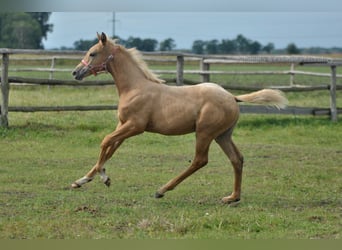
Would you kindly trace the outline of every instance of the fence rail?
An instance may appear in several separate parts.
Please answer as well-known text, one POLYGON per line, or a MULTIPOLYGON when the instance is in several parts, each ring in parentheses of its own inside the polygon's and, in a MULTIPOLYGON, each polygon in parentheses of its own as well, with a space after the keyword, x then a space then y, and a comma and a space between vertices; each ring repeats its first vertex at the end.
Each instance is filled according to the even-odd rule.
MULTIPOLYGON (((315 108, 289 107, 285 110, 279 111, 274 109, 256 106, 241 105, 241 112, 270 114, 271 113, 302 115, 330 115, 332 121, 337 121, 337 116, 342 110, 337 108, 336 99, 336 91, 342 89, 342 85, 336 85, 336 79, 342 77, 341 75, 336 74, 336 68, 342 65, 342 60, 324 57, 302 56, 251 56, 229 55, 198 55, 174 52, 151 52, 143 54, 145 60, 170 63, 176 63, 176 70, 153 70, 158 74, 176 74, 176 85, 184 85, 184 74, 197 74, 201 76, 201 81, 204 82, 210 81, 210 75, 290 75, 290 86, 276 87, 284 91, 301 91, 328 90, 330 93, 330 108, 315 108), (215 64, 269 64, 271 63, 290 64, 290 70, 278 71, 234 71, 210 70, 210 65, 215 64), (314 86, 298 86, 294 85, 294 75, 305 75, 319 77, 330 77, 330 83, 326 85, 314 86), (309 65, 330 67, 331 73, 326 73, 308 72, 294 69, 295 64, 304 66, 309 65), (199 62, 200 70, 184 70, 184 63, 190 61, 195 61, 199 62)), ((65 107, 61 106, 49 107, 8 107, 9 87, 10 83, 24 84, 57 85, 77 86, 108 85, 113 84, 113 80, 97 81, 87 81, 81 82, 70 80, 64 80, 54 79, 53 73, 71 71, 71 69, 62 69, 56 68, 56 60, 80 60, 82 56, 85 52, 79 51, 56 51, 34 50, 0 49, 0 54, 2 54, 1 79, 1 93, 0 126, 8 127, 8 112, 24 112, 69 111, 104 110, 117 109, 117 106, 69 106, 65 107), (39 58, 23 58, 13 57, 10 61, 21 60, 50 60, 51 64, 50 68, 9 68, 9 63, 10 55, 26 55, 24 54, 39 55, 39 58), (8 77, 8 71, 16 72, 23 71, 29 72, 33 71, 50 73, 49 79, 43 79, 16 77, 8 77)), ((223 85, 221 86, 231 89, 252 91, 261 89, 257 87, 233 86, 231 85, 227 86, 223 85)))
MULTIPOLYGON (((241 113, 266 114, 272 114, 295 115, 311 115, 315 116, 330 115, 331 112, 329 108, 320 108, 302 107, 298 107, 290 106, 285 109, 281 110, 273 107, 255 106, 249 105, 239 105, 241 113)), ((115 110, 119 109, 117 105, 95 105, 93 106, 32 106, 28 107, 18 106, 13 106, 9 107, 9 112, 37 112, 74 111, 96 111, 115 110)), ((342 115, 342 109, 338 109, 338 113, 342 115)))

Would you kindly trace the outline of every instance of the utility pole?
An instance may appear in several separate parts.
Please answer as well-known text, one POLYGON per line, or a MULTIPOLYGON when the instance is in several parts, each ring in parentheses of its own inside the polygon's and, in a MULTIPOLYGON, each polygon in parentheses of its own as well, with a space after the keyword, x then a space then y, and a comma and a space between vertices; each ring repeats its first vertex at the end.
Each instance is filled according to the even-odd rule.
POLYGON ((115 12, 113 12, 112 15, 112 20, 111 20, 113 24, 112 27, 112 38, 115 38, 115 34, 116 36, 115 31, 115 25, 116 21, 119 21, 117 20, 116 20, 115 16, 115 12))

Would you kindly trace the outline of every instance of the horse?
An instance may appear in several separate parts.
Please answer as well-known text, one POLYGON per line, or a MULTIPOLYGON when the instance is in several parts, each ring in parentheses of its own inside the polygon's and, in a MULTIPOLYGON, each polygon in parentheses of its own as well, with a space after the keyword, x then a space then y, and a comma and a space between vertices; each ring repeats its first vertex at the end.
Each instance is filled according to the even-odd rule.
POLYGON ((99 42, 92 46, 81 61, 71 73, 76 80, 81 80, 91 75, 96 75, 103 72, 111 73, 119 95, 118 114, 118 123, 115 130, 103 138, 101 145, 101 150, 97 162, 85 176, 72 183, 71 188, 79 188, 84 184, 93 180, 97 172, 104 184, 109 187, 112 182, 107 175, 104 166, 105 162, 109 160, 125 139, 147 132, 158 133, 164 135, 182 135, 195 132, 196 141, 194 158, 189 167, 181 173, 159 188, 155 194, 155 198, 162 198, 167 191, 172 190, 188 177, 203 167, 208 163, 208 153, 211 143, 215 140, 231 162, 234 170, 234 179, 233 190, 231 194, 222 198, 222 203, 232 204, 240 202, 243 165, 243 157, 237 147, 232 140, 232 133, 239 117, 239 102, 244 102, 275 106, 279 108, 284 108, 288 101, 280 90, 265 89, 247 94, 235 96, 230 93, 215 83, 204 83, 188 86, 173 86, 167 85, 156 75, 150 71, 140 52, 134 48, 128 49, 112 40, 108 39, 104 32, 96 34, 99 42))

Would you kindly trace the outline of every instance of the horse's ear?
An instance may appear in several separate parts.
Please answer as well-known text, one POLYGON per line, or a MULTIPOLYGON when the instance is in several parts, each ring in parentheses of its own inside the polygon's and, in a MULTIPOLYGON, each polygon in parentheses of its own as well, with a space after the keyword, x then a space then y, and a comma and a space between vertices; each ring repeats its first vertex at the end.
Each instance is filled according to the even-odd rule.
POLYGON ((101 36, 97 31, 97 37, 99 41, 101 40, 101 36))
POLYGON ((107 37, 105 33, 103 32, 102 31, 100 39, 103 45, 105 45, 107 41, 107 37))

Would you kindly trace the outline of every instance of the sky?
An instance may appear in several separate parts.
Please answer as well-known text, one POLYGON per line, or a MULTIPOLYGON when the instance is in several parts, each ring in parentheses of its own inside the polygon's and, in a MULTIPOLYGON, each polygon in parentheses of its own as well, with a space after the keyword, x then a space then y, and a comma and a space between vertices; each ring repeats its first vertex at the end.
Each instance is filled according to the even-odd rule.
POLYGON ((113 12, 116 12, 115 34, 126 40, 129 36, 144 38, 152 38, 161 41, 168 38, 173 38, 178 49, 190 49, 194 40, 233 39, 239 34, 265 45, 270 42, 274 44, 276 48, 284 48, 290 43, 294 43, 299 47, 342 47, 342 0, 165 0, 60 0, 56 1, 36 0, 0 0, 0 11, 33 11, 52 12, 49 22, 54 25, 53 32, 48 34, 47 40, 43 41, 45 48, 50 49, 63 47, 72 47, 74 42, 83 39, 89 40, 96 38, 96 32, 105 32, 112 37, 113 31, 113 12))
MULTIPOLYGON (((144 38, 152 38, 161 41, 168 38, 175 39, 176 49, 190 49, 194 40, 232 39, 241 34, 248 38, 259 42, 264 45, 271 42, 278 48, 284 48, 290 43, 294 43, 299 47, 342 47, 342 11, 328 11, 324 12, 308 11, 219 11, 181 11, 116 11, 115 16, 115 34, 124 39, 130 36, 144 38)), ((113 31, 113 12, 69 12, 53 12, 48 21, 54 25, 53 32, 48 34, 47 40, 43 40, 46 49, 60 48, 61 46, 72 47, 74 42, 81 39, 96 39, 96 32, 104 32, 112 37, 113 31)))

